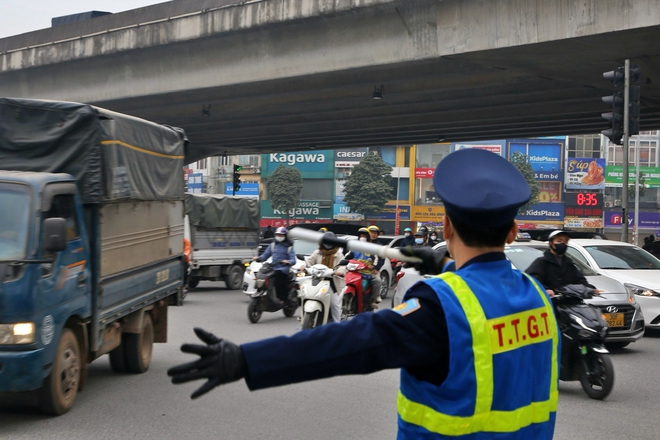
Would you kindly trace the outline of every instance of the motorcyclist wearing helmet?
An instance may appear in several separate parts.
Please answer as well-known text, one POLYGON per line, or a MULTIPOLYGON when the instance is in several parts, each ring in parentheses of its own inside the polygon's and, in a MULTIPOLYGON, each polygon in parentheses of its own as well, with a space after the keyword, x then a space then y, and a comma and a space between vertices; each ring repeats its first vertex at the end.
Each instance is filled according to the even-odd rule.
POLYGON ((414 240, 413 247, 426 246, 426 236, 423 230, 420 229, 414 233, 414 240))
MULTIPOLYGON (((572 260, 565 255, 570 237, 568 233, 562 230, 557 230, 550 233, 548 238, 549 242, 549 248, 545 251, 543 256, 536 259, 525 272, 535 278, 545 287, 546 291, 550 296, 554 296, 556 290, 564 286, 571 284, 580 284, 595 289, 595 287, 589 283, 572 260)), ((596 294, 601 291, 595 291, 596 294)))
MULTIPOLYGON (((305 262, 308 267, 318 264, 322 264, 330 268, 335 268, 335 277, 330 281, 333 288, 333 293, 331 296, 331 317, 334 322, 341 322, 342 299, 340 295, 345 285, 343 278, 346 270, 346 266, 339 266, 340 262, 345 258, 341 248, 336 247, 323 243, 309 256, 305 258, 305 262)), ((332 232, 327 232, 323 235, 334 239, 337 236, 332 232)))
POLYGON ((414 243, 414 238, 412 228, 408 227, 404 229, 404 237, 401 243, 400 247, 412 246, 414 243))
MULTIPOLYGON (((378 256, 355 251, 350 251, 343 259, 348 260, 354 259, 357 260, 369 260, 369 264, 366 265, 372 272, 370 283, 373 293, 371 299, 371 308, 377 309, 380 302, 381 302, 380 291, 382 284, 379 274, 379 271, 383 264, 384 259, 378 257, 378 256)), ((381 245, 377 238, 379 229, 375 226, 371 226, 368 228, 361 227, 358 231, 358 240, 366 242, 374 242, 381 245), (372 235, 375 235, 376 241, 369 240, 372 235)))
POLYGON ((274 279, 277 297, 281 301, 285 301, 289 300, 289 293, 288 288, 290 277, 290 267, 294 265, 296 261, 295 253, 293 249, 293 245, 287 238, 287 229, 284 227, 279 227, 275 232, 275 241, 265 249, 261 256, 255 258, 265 262, 269 257, 272 257, 274 273, 274 279))

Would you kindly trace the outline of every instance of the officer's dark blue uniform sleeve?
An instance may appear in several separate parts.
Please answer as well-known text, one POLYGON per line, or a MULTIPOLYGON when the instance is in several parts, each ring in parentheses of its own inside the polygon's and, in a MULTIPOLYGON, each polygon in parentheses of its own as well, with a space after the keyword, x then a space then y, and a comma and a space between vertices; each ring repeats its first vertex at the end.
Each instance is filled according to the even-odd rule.
POLYGON ((388 368, 402 368, 417 369, 443 362, 448 364, 448 342, 445 316, 436 295, 426 284, 420 283, 411 289, 407 298, 415 297, 419 299, 420 308, 404 316, 391 310, 361 314, 344 323, 333 323, 311 330, 303 330, 291 336, 281 336, 241 345, 248 369, 246 380, 249 388, 253 390, 341 375, 366 374, 388 368))

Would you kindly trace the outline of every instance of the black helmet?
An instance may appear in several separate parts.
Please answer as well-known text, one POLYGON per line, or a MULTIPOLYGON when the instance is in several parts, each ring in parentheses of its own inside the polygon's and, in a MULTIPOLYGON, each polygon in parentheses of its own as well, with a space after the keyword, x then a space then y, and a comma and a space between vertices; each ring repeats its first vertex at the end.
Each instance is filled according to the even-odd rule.
MULTIPOLYGON (((330 231, 329 232, 325 232, 323 235, 324 238, 327 238, 336 239, 336 234, 330 231)), ((323 243, 320 245, 325 249, 329 250, 335 248, 336 246, 331 244, 323 243)))
POLYGON ((421 226, 418 230, 418 232, 421 232, 425 237, 428 233, 428 228, 425 226, 421 226))

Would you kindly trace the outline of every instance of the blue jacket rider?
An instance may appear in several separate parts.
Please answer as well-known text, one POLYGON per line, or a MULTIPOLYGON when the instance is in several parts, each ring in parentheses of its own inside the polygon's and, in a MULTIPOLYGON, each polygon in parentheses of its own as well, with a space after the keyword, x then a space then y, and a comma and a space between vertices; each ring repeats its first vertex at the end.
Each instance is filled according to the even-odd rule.
POLYGON ((287 231, 285 227, 279 227, 275 232, 275 241, 270 245, 266 249, 258 258, 265 262, 270 257, 272 257, 272 266, 275 271, 275 283, 278 299, 282 301, 289 299, 288 285, 290 273, 290 267, 295 264, 296 258, 292 243, 286 239, 287 231))

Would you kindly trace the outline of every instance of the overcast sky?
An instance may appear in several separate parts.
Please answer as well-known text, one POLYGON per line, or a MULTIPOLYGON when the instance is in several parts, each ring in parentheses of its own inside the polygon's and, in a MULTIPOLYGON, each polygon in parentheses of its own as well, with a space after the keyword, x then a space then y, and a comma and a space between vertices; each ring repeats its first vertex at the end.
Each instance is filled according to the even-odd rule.
POLYGON ((95 10, 115 13, 138 8, 167 1, 168 0, 0 0, 0 38, 11 36, 51 27, 51 18, 56 17, 95 10))

